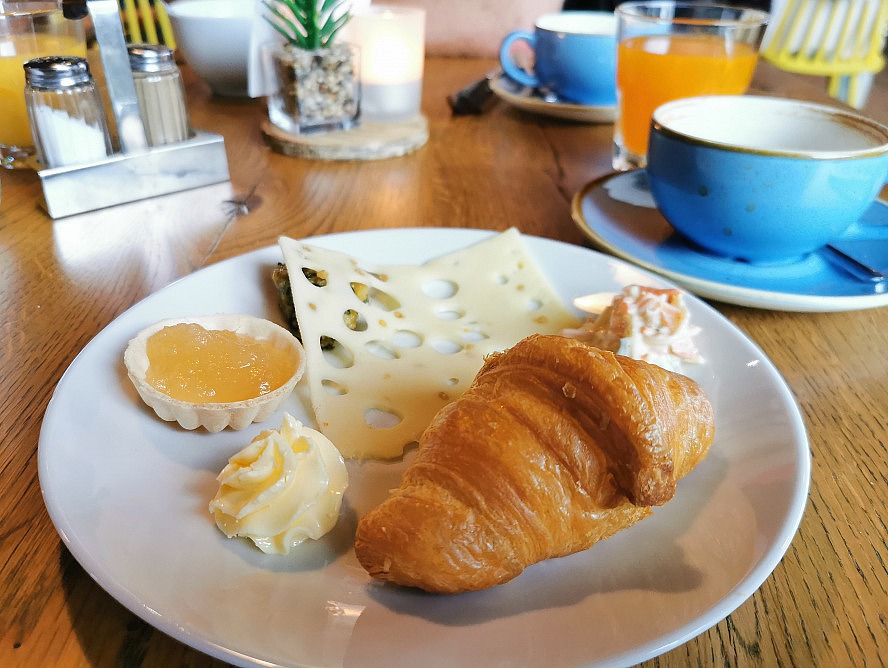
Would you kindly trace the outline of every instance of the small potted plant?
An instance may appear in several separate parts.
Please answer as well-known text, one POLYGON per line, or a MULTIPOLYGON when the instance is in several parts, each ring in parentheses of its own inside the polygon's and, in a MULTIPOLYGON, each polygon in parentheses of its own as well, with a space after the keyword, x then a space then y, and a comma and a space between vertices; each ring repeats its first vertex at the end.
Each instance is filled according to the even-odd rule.
POLYGON ((265 18, 286 40, 271 54, 279 91, 269 97, 269 118, 277 126, 293 134, 350 128, 358 121, 360 105, 359 59, 357 49, 351 44, 334 42, 336 36, 350 18, 348 8, 349 0, 262 0, 268 11, 265 18))

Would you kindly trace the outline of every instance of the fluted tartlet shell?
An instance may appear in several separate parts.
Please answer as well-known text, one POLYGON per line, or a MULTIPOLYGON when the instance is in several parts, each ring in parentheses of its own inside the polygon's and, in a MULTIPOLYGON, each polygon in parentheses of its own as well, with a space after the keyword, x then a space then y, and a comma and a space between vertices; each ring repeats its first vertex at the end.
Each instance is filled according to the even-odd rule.
POLYGON ((142 399, 162 420, 178 422, 184 429, 193 430, 202 427, 213 434, 228 427, 235 430, 240 430, 255 422, 259 422, 269 418, 292 392, 303 374, 305 367, 305 355, 301 343, 287 330, 265 319, 239 314, 215 314, 210 315, 163 320, 142 330, 129 342, 124 354, 124 362, 128 376, 142 399), (146 347, 149 337, 165 327, 183 323, 188 324, 198 324, 208 330, 226 330, 261 340, 270 340, 293 348, 298 354, 297 368, 288 381, 278 388, 262 396, 236 402, 201 403, 177 400, 157 390, 145 379, 149 363, 146 347))

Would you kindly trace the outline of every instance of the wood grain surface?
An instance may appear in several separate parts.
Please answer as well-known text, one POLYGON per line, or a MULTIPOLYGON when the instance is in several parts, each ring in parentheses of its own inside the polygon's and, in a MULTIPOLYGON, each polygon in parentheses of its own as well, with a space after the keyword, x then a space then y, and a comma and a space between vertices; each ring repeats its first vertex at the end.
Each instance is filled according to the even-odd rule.
MULTIPOLYGON (((271 151, 259 131, 266 114, 261 101, 219 101, 186 70, 193 126, 224 135, 231 169, 231 183, 53 222, 39 209, 40 185, 34 172, 3 172, 0 211, 0 339, 2 350, 0 397, 0 666, 209 666, 221 664, 173 640, 131 614, 95 584, 64 547, 45 510, 37 477, 37 446, 42 418, 56 383, 75 356, 93 336, 136 301, 196 269, 274 243, 280 234, 300 237, 359 229, 428 226, 504 229, 513 225, 529 234, 585 245, 570 216, 570 197, 587 182, 610 171, 611 126, 577 124, 528 115, 496 102, 481 116, 452 117, 444 98, 494 68, 491 60, 430 59, 426 69, 422 110, 429 120, 429 142, 419 150, 401 158, 367 162, 327 162, 292 158, 271 151)), ((807 314, 766 311, 715 303, 715 307, 762 347, 788 382, 803 412, 813 456, 812 487, 801 527, 781 564, 750 599, 724 620, 687 643, 646 664, 650 666, 879 666, 888 663, 886 513, 888 454, 888 308, 844 313, 807 314)), ((826 101, 824 81, 782 73, 763 63, 755 78, 757 92, 826 101)), ((888 123, 888 78, 880 75, 866 113, 888 123)))

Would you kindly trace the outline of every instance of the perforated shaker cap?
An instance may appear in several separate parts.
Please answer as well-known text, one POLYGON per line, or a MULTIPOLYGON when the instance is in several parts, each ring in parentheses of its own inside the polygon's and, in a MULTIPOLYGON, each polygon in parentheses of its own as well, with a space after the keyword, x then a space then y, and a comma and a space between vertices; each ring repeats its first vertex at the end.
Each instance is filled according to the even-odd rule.
POLYGON ((128 54, 131 69, 135 72, 146 72, 150 73, 170 71, 176 69, 173 50, 166 46, 154 44, 135 44, 128 47, 128 54))
POLYGON ((26 61, 23 65, 27 84, 35 88, 48 89, 60 89, 74 87, 91 81, 90 69, 86 59, 74 56, 45 56, 26 61))

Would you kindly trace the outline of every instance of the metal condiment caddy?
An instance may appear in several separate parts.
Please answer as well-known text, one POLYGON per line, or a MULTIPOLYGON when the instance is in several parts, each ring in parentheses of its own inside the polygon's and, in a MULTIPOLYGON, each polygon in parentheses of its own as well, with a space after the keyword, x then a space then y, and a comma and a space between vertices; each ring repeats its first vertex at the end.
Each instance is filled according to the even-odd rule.
POLYGON ((223 137, 217 134, 194 130, 186 140, 154 146, 149 145, 139 105, 127 47, 120 18, 118 0, 64 1, 67 17, 82 17, 87 11, 92 18, 113 115, 116 122, 119 151, 104 158, 87 163, 42 169, 38 173, 42 184, 46 210, 53 219, 222 182, 229 181, 229 172, 223 137))

